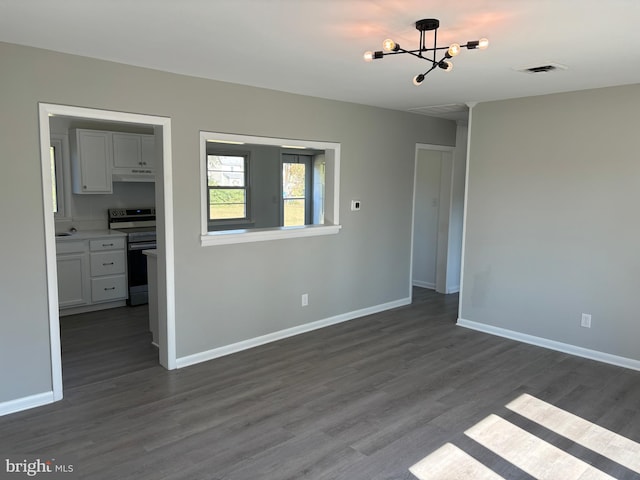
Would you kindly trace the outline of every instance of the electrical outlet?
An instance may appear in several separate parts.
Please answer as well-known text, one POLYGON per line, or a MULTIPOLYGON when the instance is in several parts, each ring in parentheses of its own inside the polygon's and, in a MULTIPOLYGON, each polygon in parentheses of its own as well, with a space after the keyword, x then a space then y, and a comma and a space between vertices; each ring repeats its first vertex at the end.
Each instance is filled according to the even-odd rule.
POLYGON ((591 328, 591 316, 592 315, 583 313, 581 319, 581 327, 587 328, 591 328))
POLYGON ((302 293, 301 300, 301 306, 305 307, 308 306, 309 302, 308 295, 307 293, 303 294, 302 293))

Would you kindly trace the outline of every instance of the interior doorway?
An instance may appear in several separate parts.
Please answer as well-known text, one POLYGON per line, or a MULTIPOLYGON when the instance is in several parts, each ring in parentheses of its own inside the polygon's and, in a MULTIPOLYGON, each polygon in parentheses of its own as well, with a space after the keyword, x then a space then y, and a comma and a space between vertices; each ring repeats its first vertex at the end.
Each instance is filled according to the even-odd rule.
POLYGON ((117 122, 149 125, 153 127, 158 149, 162 152, 162 160, 158 166, 155 195, 158 236, 158 276, 159 298, 164 299, 158 304, 160 322, 158 343, 160 364, 169 370, 176 367, 174 288, 174 266, 171 154, 171 119, 163 117, 41 103, 39 107, 41 166, 43 193, 43 204, 45 231, 45 251, 48 291, 48 306, 49 314, 52 388, 54 400, 60 400, 63 396, 61 346, 60 348, 60 323, 58 306, 58 277, 56 261, 56 252, 54 212, 52 185, 50 116, 61 116, 109 122, 117 122))
POLYGON ((441 293, 452 293, 457 291, 457 286, 453 285, 451 271, 451 257, 460 256, 460 252, 451 241, 450 234, 452 223, 458 220, 451 215, 454 190, 454 157, 455 147, 421 144, 417 144, 416 149, 414 176, 414 195, 413 206, 411 268, 410 281, 411 286, 431 289, 441 293))

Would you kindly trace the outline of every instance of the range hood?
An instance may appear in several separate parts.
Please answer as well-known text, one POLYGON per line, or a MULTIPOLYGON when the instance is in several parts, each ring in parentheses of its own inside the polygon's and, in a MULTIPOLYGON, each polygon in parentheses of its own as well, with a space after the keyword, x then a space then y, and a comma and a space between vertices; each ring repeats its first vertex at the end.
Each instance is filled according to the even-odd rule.
POLYGON ((155 173, 119 173, 113 172, 112 177, 112 182, 155 182, 155 173))

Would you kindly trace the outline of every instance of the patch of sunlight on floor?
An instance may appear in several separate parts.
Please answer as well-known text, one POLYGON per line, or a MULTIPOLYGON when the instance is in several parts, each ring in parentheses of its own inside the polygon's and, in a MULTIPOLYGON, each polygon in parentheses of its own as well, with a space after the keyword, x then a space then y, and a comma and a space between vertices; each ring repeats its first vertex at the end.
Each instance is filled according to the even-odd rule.
MULTIPOLYGON (((613 479, 615 478, 493 413, 466 431, 465 435, 521 470, 540 480, 595 480, 613 479)), ((527 394, 523 394, 505 407, 521 416, 628 469, 640 473, 640 444, 527 394)), ((411 467, 410 472, 420 480, 498 480, 502 477, 476 459, 451 443, 447 443, 411 467)))
POLYGON ((602 479, 616 480, 585 462, 571 455, 496 415, 492 414, 465 432, 466 435, 519 468, 540 480, 553 479, 571 480, 602 479))
POLYGON ((469 479, 480 480, 503 480, 505 479, 454 445, 448 443, 443 446, 414 465, 409 469, 411 473, 421 480, 432 479, 463 480, 469 479))
POLYGON ((510 410, 566 438, 616 462, 640 474, 640 444, 561 409, 527 394, 524 394, 505 406, 510 410))

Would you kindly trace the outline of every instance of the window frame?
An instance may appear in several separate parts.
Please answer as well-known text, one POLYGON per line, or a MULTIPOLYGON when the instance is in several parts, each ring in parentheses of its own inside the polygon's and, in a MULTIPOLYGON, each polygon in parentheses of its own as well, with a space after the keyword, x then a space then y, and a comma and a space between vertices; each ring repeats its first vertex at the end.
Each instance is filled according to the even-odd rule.
POLYGON ((284 179, 284 165, 288 163, 291 164, 305 164, 305 198, 304 221, 305 225, 312 224, 313 218, 313 204, 314 200, 313 183, 313 155, 301 153, 294 153, 282 151, 280 161, 280 186, 284 194, 280 197, 280 214, 281 224, 284 225, 285 215, 284 179), (296 156, 296 161, 287 160, 287 157, 292 157, 296 156), (302 162, 298 157, 306 157, 302 162))
POLYGON ((208 204, 207 215, 207 226, 210 227, 234 225, 247 225, 253 223, 252 215, 251 200, 250 170, 251 166, 250 156, 250 152, 246 151, 239 151, 225 150, 221 143, 221 148, 213 147, 207 149, 206 156, 207 160, 209 155, 220 156, 225 156, 244 157, 244 187, 240 188, 236 187, 210 187, 208 184, 208 162, 205 162, 205 178, 207 193, 207 200, 208 204), (210 218, 210 200, 209 193, 212 188, 214 189, 233 188, 243 189, 245 193, 245 216, 241 217, 224 219, 214 219, 210 218))
POLYGON ((53 213, 55 220, 70 220, 71 216, 71 210, 70 206, 71 202, 71 187, 69 151, 68 136, 59 134, 50 134, 50 147, 54 147, 55 174, 57 205, 58 211, 53 213))
POLYGON ((201 213, 201 246, 208 246, 234 244, 337 234, 341 228, 339 221, 339 208, 341 144, 334 142, 318 141, 256 136, 205 131, 200 131, 201 193, 200 205, 201 213), (207 189, 207 146, 208 142, 218 142, 223 149, 225 144, 258 144, 276 146, 286 149, 287 147, 304 148, 325 151, 328 173, 325 179, 326 189, 324 223, 320 224, 288 227, 282 227, 209 231, 207 189))

